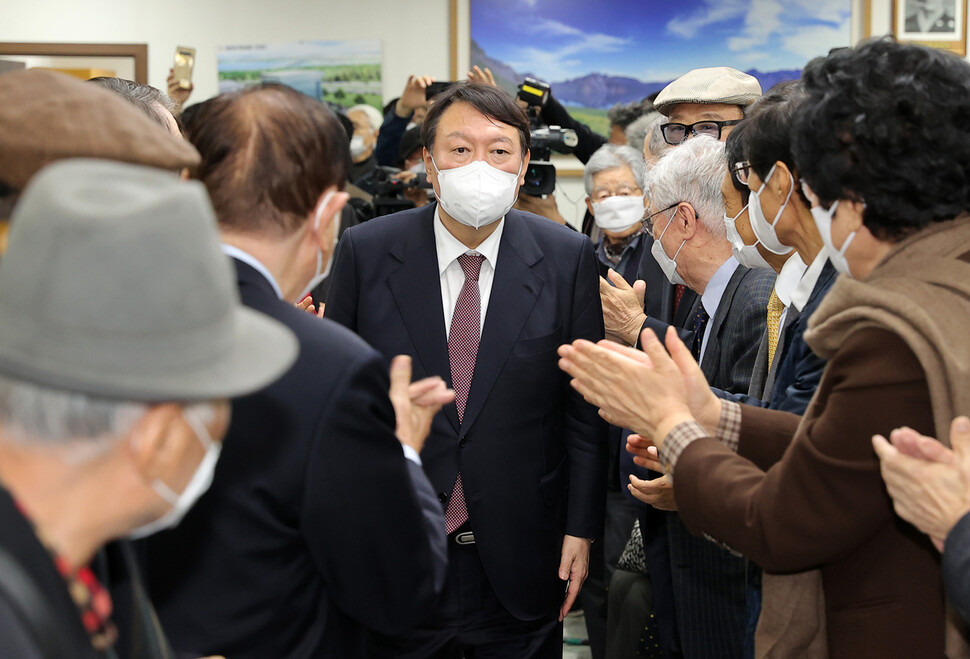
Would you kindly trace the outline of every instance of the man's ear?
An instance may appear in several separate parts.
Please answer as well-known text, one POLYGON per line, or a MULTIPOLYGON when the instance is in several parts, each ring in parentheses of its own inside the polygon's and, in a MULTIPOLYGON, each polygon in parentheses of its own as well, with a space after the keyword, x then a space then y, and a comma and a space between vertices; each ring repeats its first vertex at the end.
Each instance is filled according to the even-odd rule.
POLYGON ((523 158, 519 179, 519 186, 524 185, 526 175, 528 171, 529 165, 531 158, 531 150, 527 150, 523 158))
POLYGON ((784 200, 789 195, 789 189, 797 179, 794 174, 784 162, 780 161, 776 161, 775 165, 776 169, 774 176, 772 178, 772 186, 776 195, 780 200, 784 200))
POLYGON ((163 466, 175 459, 176 448, 171 440, 170 433, 173 424, 181 417, 181 407, 173 402, 164 404, 151 406, 134 425, 129 433, 128 451, 136 469, 141 473, 146 482, 152 482, 163 470, 163 466))
POLYGON ((673 221, 677 222, 681 230, 683 240, 687 240, 693 237, 697 229, 698 217, 694 208, 689 202, 681 202, 678 207, 673 221))
POLYGON ((335 216, 343 209, 349 199, 349 194, 337 190, 336 186, 330 186, 322 192, 308 218, 307 229, 310 238, 316 246, 328 253, 332 250, 333 246, 334 227, 332 225, 335 220, 335 216))
POLYGON ((586 196, 585 201, 586 205, 591 215, 593 215, 593 211, 592 204, 590 197, 586 196))

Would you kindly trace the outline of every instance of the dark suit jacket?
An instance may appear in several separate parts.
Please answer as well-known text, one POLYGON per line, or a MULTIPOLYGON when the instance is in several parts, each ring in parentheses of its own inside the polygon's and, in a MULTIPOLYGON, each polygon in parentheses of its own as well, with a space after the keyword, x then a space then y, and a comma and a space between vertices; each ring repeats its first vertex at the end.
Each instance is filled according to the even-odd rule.
MULTIPOLYGON (((598 340, 604 333, 594 254, 588 238, 538 216, 513 210, 507 214, 474 374, 461 426, 453 403, 437 416, 421 457, 444 507, 460 469, 468 510, 482 564, 500 601, 516 617, 528 620, 550 615, 562 604, 563 584, 557 577, 563 534, 599 538, 603 527, 606 463, 605 425, 594 410, 568 385, 568 378, 558 367, 557 347, 578 338, 598 340)), ((433 226, 434 204, 371 221, 348 230, 338 248, 327 316, 352 329, 388 358, 401 353, 412 355, 415 378, 436 375, 451 381, 433 226)))
POLYGON ((281 379, 259 392, 233 401, 232 419, 212 486, 177 528, 147 539, 147 575, 152 598, 176 651, 241 657, 361 657, 362 627, 396 634, 422 621, 431 611, 444 577, 445 543, 441 510, 419 467, 405 459, 394 433, 395 418, 387 395, 389 379, 383 359, 350 332, 329 320, 320 320, 277 298, 269 282, 249 265, 235 261, 243 304, 283 322, 299 337, 299 360, 281 379))
MULTIPOLYGON (((750 405, 803 414, 815 392, 826 364, 825 360, 815 355, 803 340, 803 335, 808 326, 809 319, 835 281, 838 273, 830 263, 826 263, 801 313, 793 307, 789 308, 784 325, 781 329, 774 362, 768 372, 761 375, 763 392, 760 397, 743 394, 728 394, 714 387, 714 393, 720 397, 750 405)), ((756 362, 765 359, 762 368, 767 367, 767 346, 763 340, 756 362)), ((759 377, 757 362, 752 376, 753 380, 759 377)))
POLYGON ((63 657, 83 659, 95 659, 108 656, 94 650, 82 622, 79 610, 69 595, 66 583, 57 570, 50 554, 37 538, 30 524, 17 509, 7 490, 0 489, 0 567, 0 655, 14 659, 53 659, 63 657))
POLYGON ((946 537, 942 558, 943 580, 948 600, 964 621, 970 622, 970 512, 961 518, 946 537))
MULTIPOLYGON (((750 566, 746 559, 734 555, 706 539, 691 534, 677 513, 669 513, 667 523, 671 558, 673 589, 682 651, 687 659, 714 657, 724 658, 741 657, 747 620, 746 601, 750 566)), ((775 274, 767 270, 751 269, 738 265, 728 283, 716 312, 709 320, 710 334, 700 366, 710 384, 734 392, 747 392, 760 338, 766 325, 766 306, 774 285, 775 274)))

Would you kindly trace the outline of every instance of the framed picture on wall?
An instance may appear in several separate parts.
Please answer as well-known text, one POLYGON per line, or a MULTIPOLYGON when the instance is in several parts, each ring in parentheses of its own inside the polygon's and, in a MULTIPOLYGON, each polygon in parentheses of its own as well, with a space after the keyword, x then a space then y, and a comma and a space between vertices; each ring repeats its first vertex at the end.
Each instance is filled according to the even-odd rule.
POLYGON ((893 0, 893 31, 898 40, 903 42, 916 43, 949 50, 961 55, 966 55, 967 0, 893 0))

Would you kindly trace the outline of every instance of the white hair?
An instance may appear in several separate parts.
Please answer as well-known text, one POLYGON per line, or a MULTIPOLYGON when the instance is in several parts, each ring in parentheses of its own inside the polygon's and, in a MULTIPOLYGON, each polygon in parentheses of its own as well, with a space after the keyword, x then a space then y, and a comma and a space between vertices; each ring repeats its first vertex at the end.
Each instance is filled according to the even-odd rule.
POLYGON ((381 128, 384 119, 380 112, 377 109, 370 105, 364 104, 358 104, 347 109, 347 113, 357 110, 362 111, 366 116, 373 130, 377 131, 381 128))
POLYGON ((659 158, 671 145, 667 144, 663 137, 661 126, 666 118, 658 113, 652 122, 649 131, 649 142, 647 145, 648 150, 655 158, 659 158))
MULTIPOLYGON (((6 438, 24 444, 58 446, 86 444, 91 448, 82 452, 84 457, 92 457, 108 447, 112 441, 128 434, 134 425, 148 410, 149 404, 105 398, 48 387, 0 376, 0 424, 6 438)), ((207 425, 215 420, 216 407, 212 402, 207 401, 188 405, 207 425)))
POLYGON ((723 220, 724 208, 720 185, 726 171, 724 144, 709 136, 699 135, 685 141, 675 148, 667 150, 648 174, 645 188, 650 198, 653 212, 685 201, 692 205, 700 221, 713 236, 726 237, 726 230, 723 220))
POLYGON ((587 196, 592 195, 593 185, 593 177, 597 174, 604 171, 625 166, 629 167, 637 184, 641 185, 643 179, 645 166, 643 157, 641 152, 626 145, 617 145, 608 143, 597 150, 589 159, 584 170, 584 182, 587 196))
POLYGON ((643 115, 630 124, 626 129, 625 134, 628 146, 642 152, 644 142, 654 121, 661 116, 659 112, 653 111, 643 115))

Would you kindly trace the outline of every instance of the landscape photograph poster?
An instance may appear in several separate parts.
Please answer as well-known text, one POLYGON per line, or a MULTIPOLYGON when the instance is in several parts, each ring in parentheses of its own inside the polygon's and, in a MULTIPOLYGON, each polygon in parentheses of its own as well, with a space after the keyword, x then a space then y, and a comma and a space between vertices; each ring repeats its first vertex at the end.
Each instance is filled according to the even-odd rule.
POLYGON ((331 102, 345 108, 359 104, 369 104, 380 110, 382 106, 381 40, 348 40, 344 41, 306 41, 283 43, 236 45, 222 46, 218 52, 219 93, 232 92, 246 86, 263 82, 275 82, 284 84, 321 101, 331 102))
POLYGON ((613 104, 638 101, 666 86, 671 81, 694 68, 729 66, 749 73, 758 79, 764 91, 780 81, 797 79, 807 61, 850 43, 851 0, 681 0, 672 3, 655 0, 615 0, 595 4, 586 0, 470 0, 470 64, 489 67, 502 87, 513 93, 527 75, 551 84, 553 96, 567 107, 570 114, 603 135, 609 134, 606 112, 613 104))

